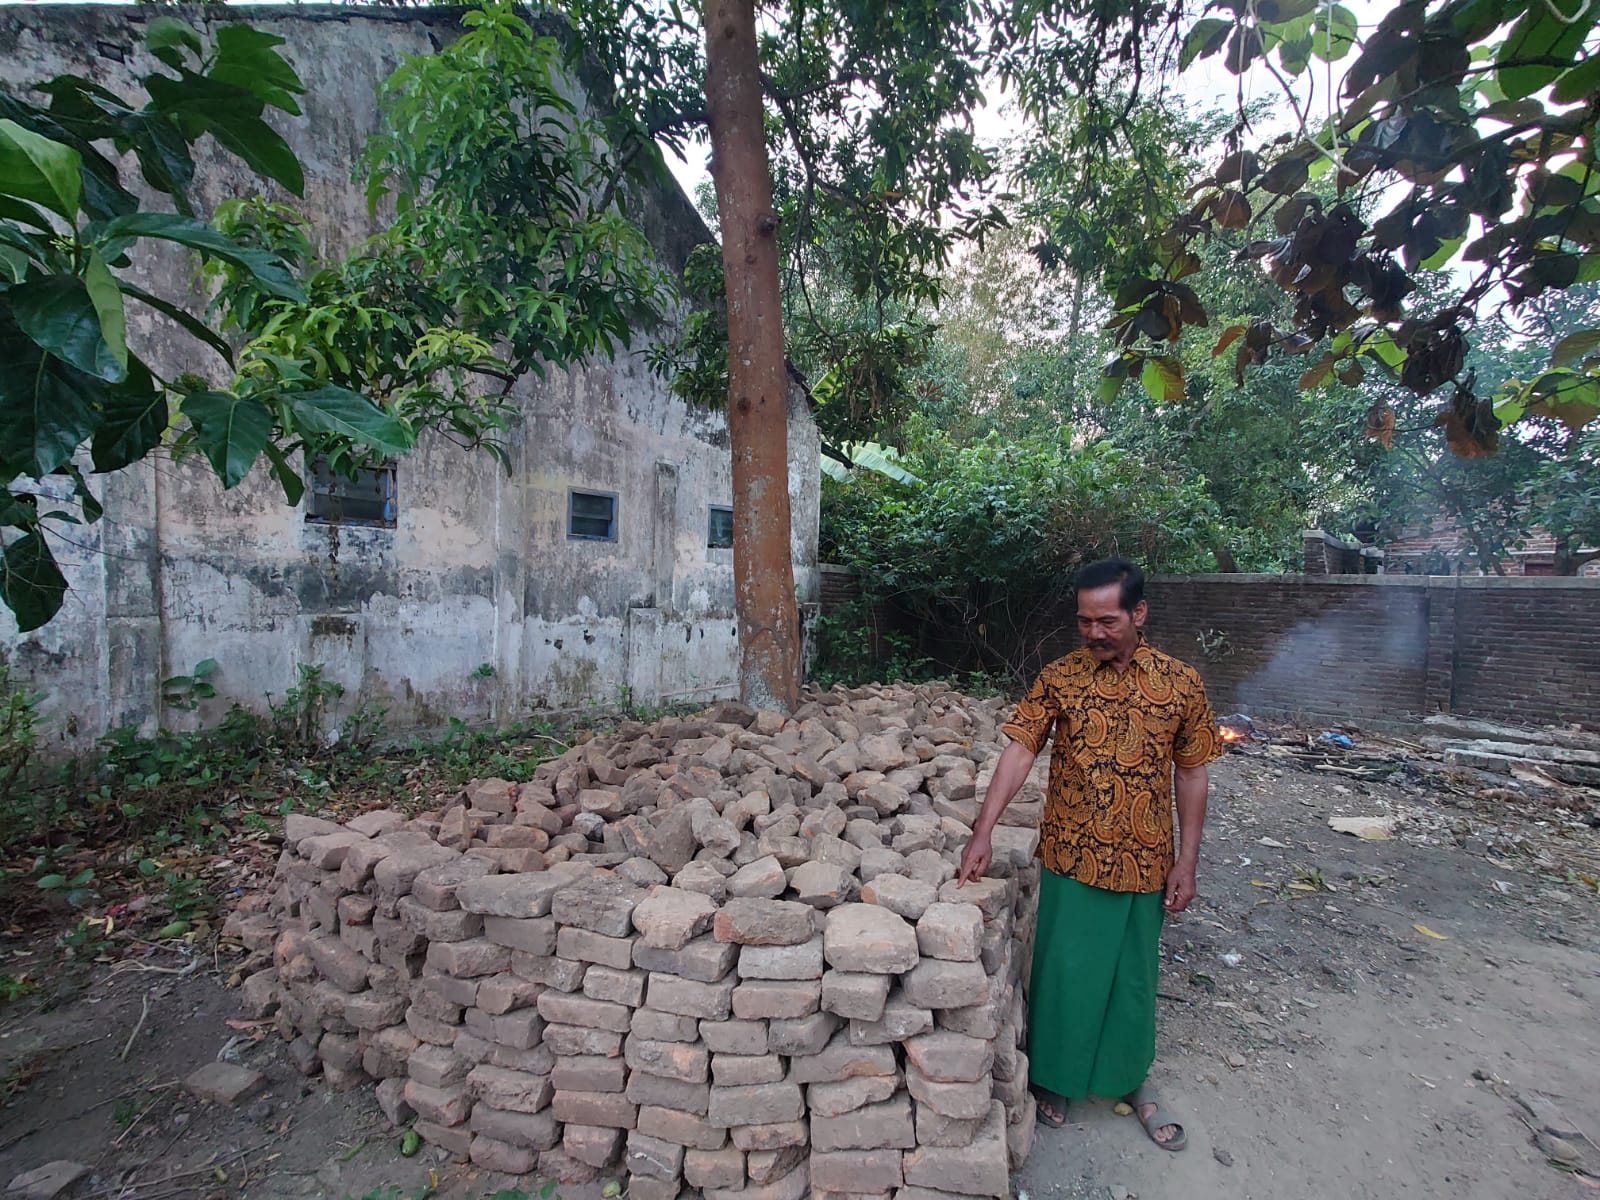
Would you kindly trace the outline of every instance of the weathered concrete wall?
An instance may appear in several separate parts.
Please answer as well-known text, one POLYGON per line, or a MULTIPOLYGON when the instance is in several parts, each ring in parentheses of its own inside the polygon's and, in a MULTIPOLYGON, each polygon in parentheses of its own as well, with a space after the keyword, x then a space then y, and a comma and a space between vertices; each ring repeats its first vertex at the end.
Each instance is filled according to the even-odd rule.
MULTIPOLYGON (((642 343, 633 353, 516 384, 522 418, 509 437, 512 471, 431 438, 399 463, 395 528, 311 524, 260 471, 226 494, 207 470, 161 458, 95 481, 106 517, 55 542, 74 590, 59 618, 25 638, 0 614, 0 643, 23 677, 47 693, 46 712, 69 739, 91 739, 116 725, 182 724, 185 714, 161 711, 160 680, 217 658, 220 697, 258 707, 293 684, 297 664, 318 663, 347 689, 344 712, 366 702, 388 707, 391 728, 440 726, 449 717, 507 721, 530 711, 616 701, 626 689, 635 702, 730 695, 737 677, 731 551, 707 548, 708 506, 732 502, 725 418, 676 401, 645 366, 642 343), (581 542, 566 537, 567 493, 572 487, 618 494, 617 541, 581 542)), ((279 125, 306 166, 306 198, 319 254, 334 256, 375 231, 350 168, 375 120, 376 87, 406 54, 428 52, 454 32, 448 14, 305 7, 231 10, 198 21, 240 20, 277 34, 308 87, 304 118, 279 125)), ((28 4, 0 8, 0 78, 13 86, 71 71, 132 93, 149 65, 140 48, 148 9, 28 4)), ((790 420, 794 558, 799 599, 815 606, 819 438, 806 406, 797 398, 790 420)), ((687 199, 675 191, 646 198, 643 221, 665 262, 675 266, 706 231, 687 199)), ((144 313, 130 311, 130 337, 164 371, 226 369, 144 313)), ((243 167, 201 146, 196 193, 199 208, 264 189, 243 167)), ((140 250, 134 271, 151 290, 193 300, 192 264, 179 254, 140 250)))

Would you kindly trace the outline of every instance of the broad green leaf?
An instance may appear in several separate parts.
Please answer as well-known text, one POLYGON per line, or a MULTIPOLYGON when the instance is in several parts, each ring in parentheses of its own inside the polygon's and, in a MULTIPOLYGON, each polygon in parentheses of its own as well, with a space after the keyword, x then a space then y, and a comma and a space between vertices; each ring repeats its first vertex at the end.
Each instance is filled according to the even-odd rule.
POLYGON ((232 348, 227 341, 191 313, 122 279, 119 283, 124 294, 140 301, 171 319, 192 335, 212 348, 232 367, 234 359, 232 348))
POLYGON ((9 119, 0 119, 0 193, 43 205, 72 222, 78 210, 82 184, 82 157, 69 146, 41 136, 9 119))
POLYGON ((1264 22, 1274 24, 1286 23, 1311 15, 1318 6, 1318 0, 1259 0, 1256 9, 1258 18, 1264 22))
POLYGON ((173 214, 142 212, 122 216, 89 228, 85 234, 100 245, 119 240, 148 237, 176 242, 246 270, 269 294, 296 301, 304 301, 305 295, 281 258, 268 252, 241 246, 212 227, 194 219, 173 214))
POLYGON ((170 407, 167 392, 155 383, 142 363, 135 360, 130 364, 129 379, 122 386, 109 390, 91 444, 91 456, 95 471, 101 473, 118 470, 141 459, 159 444, 170 424, 170 407))
POLYGON ((244 24, 229 24, 216 29, 217 57, 208 74, 210 78, 221 80, 250 91, 264 102, 293 115, 301 115, 295 96, 305 91, 302 81, 276 48, 286 44, 285 39, 244 24))
POLYGON ((1313 47, 1313 36, 1308 34, 1303 37, 1284 40, 1278 48, 1279 59, 1285 71, 1291 76, 1297 76, 1304 72, 1309 64, 1313 47))
POLYGON ((265 448, 270 472, 283 490, 286 502, 291 505, 298 505, 303 497, 305 486, 304 481, 300 474, 287 459, 277 446, 269 442, 265 448))
POLYGON ((1183 366, 1181 360, 1173 356, 1158 356, 1147 359, 1141 373, 1141 382, 1150 397, 1159 402, 1172 402, 1181 401, 1185 394, 1183 366))
POLYGON ((1566 68, 1562 64, 1571 63, 1596 21, 1596 6, 1589 0, 1532 0, 1497 53, 1496 62, 1503 65, 1494 74, 1507 98, 1520 99, 1529 96, 1555 81, 1566 68))
POLYGON ((1526 395, 1524 389, 1518 387, 1495 400, 1493 408, 1494 414, 1503 427, 1509 426, 1522 418, 1526 410, 1526 395))
POLYGON ((163 16, 152 22, 146 30, 145 41, 152 54, 164 63, 177 69, 183 67, 185 60, 182 50, 191 50, 197 59, 203 56, 204 46, 199 34, 186 22, 173 16, 163 16))
POLYGON ((181 80, 162 75, 147 76, 146 85, 155 107, 191 136, 208 133, 258 173, 277 182, 297 196, 304 194, 303 168, 286 141, 262 119, 263 101, 254 93, 232 83, 184 71, 181 80))
POLYGON ((68 585, 41 533, 33 531, 16 538, 0 549, 0 598, 13 613, 20 632, 30 632, 48 623, 60 609, 68 585))
POLYGON ((1565 366, 1600 346, 1600 329, 1588 329, 1571 334, 1558 341, 1552 350, 1549 366, 1553 368, 1565 366))
POLYGON ((1234 24, 1231 20, 1216 18, 1204 18, 1196 23, 1186 36, 1180 50, 1179 65, 1180 70, 1186 70, 1196 59, 1210 56, 1220 49, 1234 24))
POLYGON ((245 477, 270 440, 273 427, 272 415, 265 405, 253 397, 220 392, 202 392, 186 396, 179 407, 194 427, 195 442, 210 462, 225 488, 233 488, 245 477))
POLYGON ((47 359, 31 343, 15 339, 19 348, 0 356, 0 461, 9 469, 36 479, 44 478, 72 459, 76 450, 93 432, 106 385, 58 360, 47 359))
POLYGON ((0 279, 9 284, 18 283, 25 277, 30 259, 27 254, 9 245, 0 244, 0 279))
POLYGON ((1600 55, 1593 55, 1564 72, 1556 82, 1552 92, 1553 97, 1558 103, 1569 104, 1589 100, 1596 92, 1600 92, 1600 55))
POLYGON ((1437 250, 1421 262, 1420 266, 1426 270, 1437 270, 1441 269, 1452 260, 1465 242, 1465 237, 1461 236, 1444 240, 1437 250))
POLYGON ((414 444, 414 434, 403 424, 357 393, 335 385, 329 385, 314 390, 278 393, 278 397, 287 404, 300 428, 309 432, 343 437, 376 450, 397 453, 409 450, 414 444))
POLYGON ((1324 62, 1338 61, 1348 54, 1355 45, 1359 30, 1359 24, 1353 12, 1343 4, 1336 4, 1329 10, 1323 9, 1317 14, 1312 42, 1312 54, 1324 62))
MULTIPOLYGON (((126 376, 127 351, 120 324, 113 330, 119 346, 113 347, 103 332, 100 314, 85 279, 72 275, 53 275, 12 287, 6 292, 17 327, 43 351, 90 375, 109 382, 117 382, 126 376)), ((112 279, 111 292, 117 291, 112 279)))
POLYGON ((118 282, 99 253, 90 251, 83 275, 84 284, 99 321, 101 335, 109 347, 124 377, 127 373, 128 357, 123 299, 118 282))
POLYGON ((53 232, 50 222, 36 207, 14 196, 0 194, 0 219, 18 222, 47 233, 53 232))

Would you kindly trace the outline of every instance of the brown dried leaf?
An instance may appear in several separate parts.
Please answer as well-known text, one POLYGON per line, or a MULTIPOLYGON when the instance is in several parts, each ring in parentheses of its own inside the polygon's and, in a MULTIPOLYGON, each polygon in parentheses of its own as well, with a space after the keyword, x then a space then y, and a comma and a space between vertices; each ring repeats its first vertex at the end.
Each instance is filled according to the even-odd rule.
POLYGON ((1377 440, 1385 450, 1392 450, 1397 417, 1392 407, 1385 403, 1380 402, 1372 405, 1367 412, 1365 436, 1369 440, 1377 440))

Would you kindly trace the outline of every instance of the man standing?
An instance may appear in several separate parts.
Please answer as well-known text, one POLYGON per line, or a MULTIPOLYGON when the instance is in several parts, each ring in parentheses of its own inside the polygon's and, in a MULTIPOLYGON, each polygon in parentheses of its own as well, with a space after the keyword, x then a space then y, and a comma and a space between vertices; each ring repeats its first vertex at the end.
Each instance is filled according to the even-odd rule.
POLYGON ((1208 783, 1207 764, 1220 754, 1216 723, 1197 671, 1145 644, 1142 631, 1148 614, 1142 570, 1125 560, 1112 559, 1085 566, 1076 579, 1078 624, 1085 646, 1045 667, 1002 731, 1012 740, 999 760, 961 864, 960 882, 982 877, 991 862, 991 831, 1029 773, 1039 751, 1055 735, 1038 853, 1043 865, 1030 995, 1030 1074, 1042 1121, 1057 1128, 1065 1123, 1067 1102, 1090 1094, 1127 1099, 1154 1142, 1168 1150, 1182 1150, 1187 1139, 1144 1081, 1154 1057, 1159 938, 1164 912, 1182 912, 1194 897, 1208 783), (1174 851, 1174 789, 1180 837, 1174 851))

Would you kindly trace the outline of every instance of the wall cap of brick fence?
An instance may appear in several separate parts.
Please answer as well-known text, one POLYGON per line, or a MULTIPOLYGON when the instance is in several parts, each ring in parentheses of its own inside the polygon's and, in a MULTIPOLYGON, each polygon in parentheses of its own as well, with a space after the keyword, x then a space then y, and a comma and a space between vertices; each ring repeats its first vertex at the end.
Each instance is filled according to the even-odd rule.
POLYGON ((1317 575, 1254 573, 1208 573, 1187 575, 1151 575, 1148 581, 1160 584, 1218 584, 1271 583, 1285 586, 1324 587, 1376 587, 1444 590, 1600 590, 1600 577, 1578 577, 1371 575, 1317 575))

